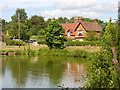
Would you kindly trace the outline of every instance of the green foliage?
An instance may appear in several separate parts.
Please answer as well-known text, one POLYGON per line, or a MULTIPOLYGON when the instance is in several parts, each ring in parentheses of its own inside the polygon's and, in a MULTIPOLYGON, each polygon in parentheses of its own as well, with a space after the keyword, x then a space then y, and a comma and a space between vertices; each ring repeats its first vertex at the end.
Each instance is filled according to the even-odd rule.
POLYGON ((3 19, 0 18, 0 22, 2 25, 2 32, 6 33, 4 32, 6 32, 6 28, 7 22, 3 19))
POLYGON ((28 18, 26 11, 25 13, 25 9, 17 9, 16 12, 11 18, 13 22, 18 22, 18 13, 20 16, 20 21, 21 23, 25 23, 27 19, 27 16, 28 18))
MULTIPOLYGON (((101 40, 101 41, 103 44, 103 50, 101 52, 97 53, 93 56, 92 55, 90 60, 92 60, 91 64, 87 67, 89 67, 88 70, 88 82, 86 86, 86 87, 95 88, 120 88, 120 71, 118 69, 120 64, 119 62, 116 64, 111 61, 115 58, 116 59, 114 56, 117 56, 117 58, 120 54, 120 53, 118 53, 120 49, 120 39, 119 41, 120 30, 119 30, 117 25, 115 23, 111 23, 111 19, 110 21, 106 27, 105 29, 105 33, 101 40), (111 49, 113 49, 111 48, 115 47, 115 49, 114 54, 111 49)), ((120 60, 118 57, 117 60, 120 60)))
POLYGON ((35 15, 31 17, 28 21, 28 26, 30 30, 28 33, 31 35, 29 36, 34 35, 44 35, 45 29, 45 28, 47 25, 45 21, 44 22, 44 17, 35 15))
POLYGON ((102 40, 103 40, 104 44, 110 47, 112 47, 117 46, 119 41, 118 39, 119 35, 118 37, 119 30, 118 32, 118 26, 116 24, 109 22, 107 26, 106 25, 105 33, 102 40))
POLYGON ((46 44, 46 41, 42 40, 44 41, 40 40, 38 40, 37 43, 40 44, 46 44))
POLYGON ((119 77, 117 72, 119 71, 116 71, 116 68, 113 64, 111 59, 112 57, 112 53, 109 51, 102 51, 97 53, 93 56, 91 56, 90 60, 93 61, 89 64, 88 69, 88 74, 87 72, 88 78, 88 82, 86 86, 84 87, 97 88, 120 88, 120 77, 119 77))
POLYGON ((86 40, 90 41, 94 41, 98 39, 98 37, 96 37, 96 32, 93 31, 89 31, 87 34, 86 40))
POLYGON ((37 39, 35 40, 39 39, 39 36, 35 35, 30 36, 30 39, 37 39))
POLYGON ((111 50, 112 47, 115 47, 116 49, 116 54, 119 61, 120 59, 120 30, 119 29, 120 25, 119 27, 116 23, 112 23, 111 20, 110 21, 107 25, 105 31, 105 33, 102 39, 102 44, 103 42, 104 48, 105 48, 109 50, 111 50))
POLYGON ((11 40, 7 40, 6 43, 7 45, 14 46, 14 45, 18 46, 20 42, 21 47, 22 46, 26 44, 25 43, 24 41, 20 41, 19 43, 19 41, 11 40))
POLYGON ((68 46, 89 46, 87 45, 94 46, 101 46, 101 42, 99 41, 67 41, 65 45, 68 46))
POLYGON ((2 32, 2 42, 7 42, 5 41, 10 40, 10 35, 6 33, 6 34, 2 32))
MULTIPOLYGON (((6 25, 7 31, 8 29, 8 34, 9 34, 11 39, 16 38, 18 38, 18 23, 16 22, 10 22, 6 25)), ((26 33, 28 33, 28 29, 26 29, 26 24, 22 23, 20 23, 20 33, 21 39, 29 40, 27 39, 29 39, 29 35, 26 33)))
POLYGON ((64 49, 53 49, 41 48, 40 50, 39 48, 38 55, 52 56, 59 56, 72 57, 78 57, 85 58, 88 57, 86 58, 91 57, 89 56, 94 53, 90 52, 89 52, 81 50, 69 51, 68 51, 64 49))
POLYGON ((61 48, 61 49, 65 47, 64 44, 65 40, 66 42, 66 37, 64 37, 64 30, 61 25, 56 21, 58 20, 53 20, 48 24, 48 28, 47 26, 45 36, 46 43, 50 49, 53 48, 61 48))
POLYGON ((60 17, 57 19, 59 23, 63 24, 64 23, 68 23, 69 21, 70 20, 66 17, 62 18, 64 17, 60 17))
POLYGON ((11 39, 15 38, 13 39, 18 38, 18 12, 20 16, 20 35, 21 39, 23 39, 28 40, 30 35, 28 33, 29 29, 26 27, 28 27, 27 22, 27 14, 24 9, 17 9, 15 15, 14 15, 10 18, 12 18, 12 21, 11 21, 5 25, 5 28, 9 33, 11 39))

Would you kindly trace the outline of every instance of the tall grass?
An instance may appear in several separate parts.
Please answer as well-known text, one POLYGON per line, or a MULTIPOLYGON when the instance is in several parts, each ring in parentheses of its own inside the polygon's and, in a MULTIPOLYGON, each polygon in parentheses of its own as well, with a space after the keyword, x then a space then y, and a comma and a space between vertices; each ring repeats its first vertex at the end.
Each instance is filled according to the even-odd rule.
POLYGON ((18 55, 34 55, 49 56, 58 56, 73 57, 80 57, 84 58, 89 57, 94 53, 92 52, 88 52, 83 50, 79 50, 69 51, 65 49, 55 49, 41 48, 39 50, 35 50, 29 48, 22 50, 12 50, 4 51, 6 50, 0 52, 9 52, 7 53, 11 52, 18 53, 18 55))
POLYGON ((40 50, 39 48, 38 55, 42 55, 53 56, 61 56, 74 57, 80 57, 84 58, 89 57, 92 53, 93 55, 93 52, 89 52, 82 50, 78 50, 70 51, 63 49, 51 49, 41 48, 40 50))

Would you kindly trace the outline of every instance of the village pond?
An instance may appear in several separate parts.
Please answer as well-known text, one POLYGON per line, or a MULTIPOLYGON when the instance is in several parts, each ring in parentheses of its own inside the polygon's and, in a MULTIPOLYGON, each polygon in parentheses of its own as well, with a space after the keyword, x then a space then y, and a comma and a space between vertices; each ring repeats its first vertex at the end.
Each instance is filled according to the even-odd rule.
POLYGON ((82 58, 65 57, 41 56, 2 56, 2 88, 59 88, 60 86, 65 87, 74 88, 83 87, 86 81, 84 77, 86 76, 86 69, 87 67, 86 60, 82 58))

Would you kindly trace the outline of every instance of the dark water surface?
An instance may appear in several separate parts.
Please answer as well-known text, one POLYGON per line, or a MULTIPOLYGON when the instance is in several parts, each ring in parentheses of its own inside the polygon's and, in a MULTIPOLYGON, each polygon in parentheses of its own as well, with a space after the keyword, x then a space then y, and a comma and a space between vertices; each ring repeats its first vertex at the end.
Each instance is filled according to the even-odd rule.
POLYGON ((62 57, 42 56, 30 56, 32 57, 24 56, 3 56, 2 59, 2 88, 59 88, 57 87, 61 85, 64 87, 73 87, 71 88, 77 87, 75 88, 81 87, 84 85, 85 81, 83 77, 84 76, 86 75, 86 68, 87 66, 85 60, 86 59, 62 57))

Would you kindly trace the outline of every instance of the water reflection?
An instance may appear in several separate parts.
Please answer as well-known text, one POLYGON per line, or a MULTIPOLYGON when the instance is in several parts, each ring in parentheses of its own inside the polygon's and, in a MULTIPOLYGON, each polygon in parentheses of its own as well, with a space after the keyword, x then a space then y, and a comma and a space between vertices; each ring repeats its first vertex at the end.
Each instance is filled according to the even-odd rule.
POLYGON ((85 69, 86 71, 85 66, 85 64, 73 63, 68 62, 64 62, 64 64, 66 67, 65 71, 63 75, 62 84, 64 84, 65 87, 72 87, 70 88, 76 87, 80 87, 84 86, 84 82, 83 84, 84 80, 83 78, 85 77, 85 71, 86 73, 85 69))
POLYGON ((47 57, 43 56, 35 57, 19 56, 15 57, 9 56, 4 56, 2 60, 2 66, 3 88, 39 88, 56 88, 60 85, 62 84, 63 85, 66 87, 80 87, 84 85, 83 75, 84 77, 86 71, 84 62, 80 62, 80 59, 76 58, 72 58, 58 57, 47 57))

